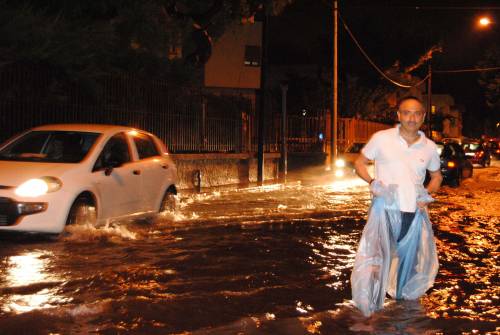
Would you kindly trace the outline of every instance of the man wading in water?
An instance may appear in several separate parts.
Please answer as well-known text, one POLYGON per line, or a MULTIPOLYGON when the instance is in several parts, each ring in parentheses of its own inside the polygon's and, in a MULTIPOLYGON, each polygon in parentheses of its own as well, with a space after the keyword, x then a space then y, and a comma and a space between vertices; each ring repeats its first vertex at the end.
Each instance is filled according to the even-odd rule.
POLYGON ((369 184, 373 199, 369 215, 358 250, 351 280, 354 304, 367 316, 382 307, 386 292, 395 299, 416 299, 432 286, 438 267, 434 240, 426 208, 428 203, 433 200, 429 194, 437 191, 441 184, 440 160, 436 145, 419 130, 425 119, 425 112, 423 104, 417 97, 410 96, 402 99, 398 104, 398 117, 400 124, 394 128, 376 132, 363 149, 355 164, 356 173, 369 184), (370 159, 375 162, 376 175, 372 178, 367 169, 370 159), (426 189, 422 186, 428 170, 430 175, 430 181, 426 189))

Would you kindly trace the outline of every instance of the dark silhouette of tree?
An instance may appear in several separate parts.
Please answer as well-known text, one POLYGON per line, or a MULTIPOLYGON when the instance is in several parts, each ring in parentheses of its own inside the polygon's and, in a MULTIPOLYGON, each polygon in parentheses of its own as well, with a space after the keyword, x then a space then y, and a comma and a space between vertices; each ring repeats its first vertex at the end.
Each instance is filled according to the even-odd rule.
MULTIPOLYGON (((182 81, 196 78, 201 66, 208 60, 211 50, 211 39, 220 37, 229 23, 254 14, 259 6, 259 1, 253 0, 108 0, 97 1, 77 0, 70 1, 60 0, 36 1, 32 0, 5 0, 0 3, 0 33, 2 37, 0 44, 0 67, 15 63, 26 62, 55 67, 73 77, 94 78, 104 74, 117 73, 130 73, 139 74, 149 78, 177 78, 182 81)), ((285 6, 289 0, 274 1, 285 6)))
MULTIPOLYGON (((500 71, 486 71, 480 73, 479 79, 479 83, 485 92, 486 103, 489 108, 493 110, 500 110, 500 71)), ((486 50, 485 55, 483 60, 478 63, 480 68, 485 68, 500 67, 500 47, 496 44, 486 50)))

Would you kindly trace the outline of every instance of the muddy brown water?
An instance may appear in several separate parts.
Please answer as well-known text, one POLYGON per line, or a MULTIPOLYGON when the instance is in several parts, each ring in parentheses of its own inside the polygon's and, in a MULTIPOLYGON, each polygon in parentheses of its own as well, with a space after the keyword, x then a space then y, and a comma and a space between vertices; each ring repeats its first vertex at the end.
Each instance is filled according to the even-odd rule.
POLYGON ((441 263, 434 287, 419 301, 387 301, 386 308, 367 320, 351 306, 349 278, 358 241, 365 221, 369 197, 366 188, 359 182, 332 183, 324 182, 318 185, 307 185, 297 182, 242 189, 232 189, 180 195, 178 213, 164 215, 152 221, 113 223, 104 227, 74 227, 57 239, 26 235, 0 234, 0 334, 359 334, 498 334, 499 295, 498 260, 498 216, 472 212, 481 197, 500 197, 495 190, 477 195, 464 190, 444 188, 430 209, 441 263))

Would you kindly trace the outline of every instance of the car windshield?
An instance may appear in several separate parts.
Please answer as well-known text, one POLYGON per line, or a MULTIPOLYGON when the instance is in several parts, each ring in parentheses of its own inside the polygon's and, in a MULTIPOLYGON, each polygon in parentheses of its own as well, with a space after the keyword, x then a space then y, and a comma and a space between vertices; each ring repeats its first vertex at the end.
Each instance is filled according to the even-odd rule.
POLYGON ((88 132, 64 131, 30 131, 12 142, 0 150, 0 160, 21 161, 51 162, 66 163, 76 163, 82 161, 100 134, 88 132))
POLYGON ((444 148, 444 145, 440 143, 436 143, 437 151, 440 156, 441 156, 444 148))
POLYGON ((361 150, 365 144, 366 143, 354 143, 345 151, 348 153, 360 153, 361 151, 361 150))
POLYGON ((482 147, 480 143, 466 143, 468 144, 464 144, 463 147, 465 151, 477 151, 481 149, 482 147))
POLYGON ((459 146, 451 143, 436 143, 438 154, 439 154, 441 158, 448 159, 454 158, 458 156, 460 152, 459 150, 459 146))

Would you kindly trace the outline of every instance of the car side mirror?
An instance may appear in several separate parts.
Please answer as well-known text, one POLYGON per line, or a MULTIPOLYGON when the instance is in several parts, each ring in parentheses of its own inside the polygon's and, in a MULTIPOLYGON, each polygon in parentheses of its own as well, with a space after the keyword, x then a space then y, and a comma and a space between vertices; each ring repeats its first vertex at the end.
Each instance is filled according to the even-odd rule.
POLYGON ((110 166, 111 167, 107 167, 104 169, 104 173, 106 176, 110 176, 114 168, 110 166))
POLYGON ((105 175, 107 176, 111 175, 112 171, 116 168, 121 166, 122 164, 122 163, 116 160, 111 160, 106 163, 104 171, 105 175))

